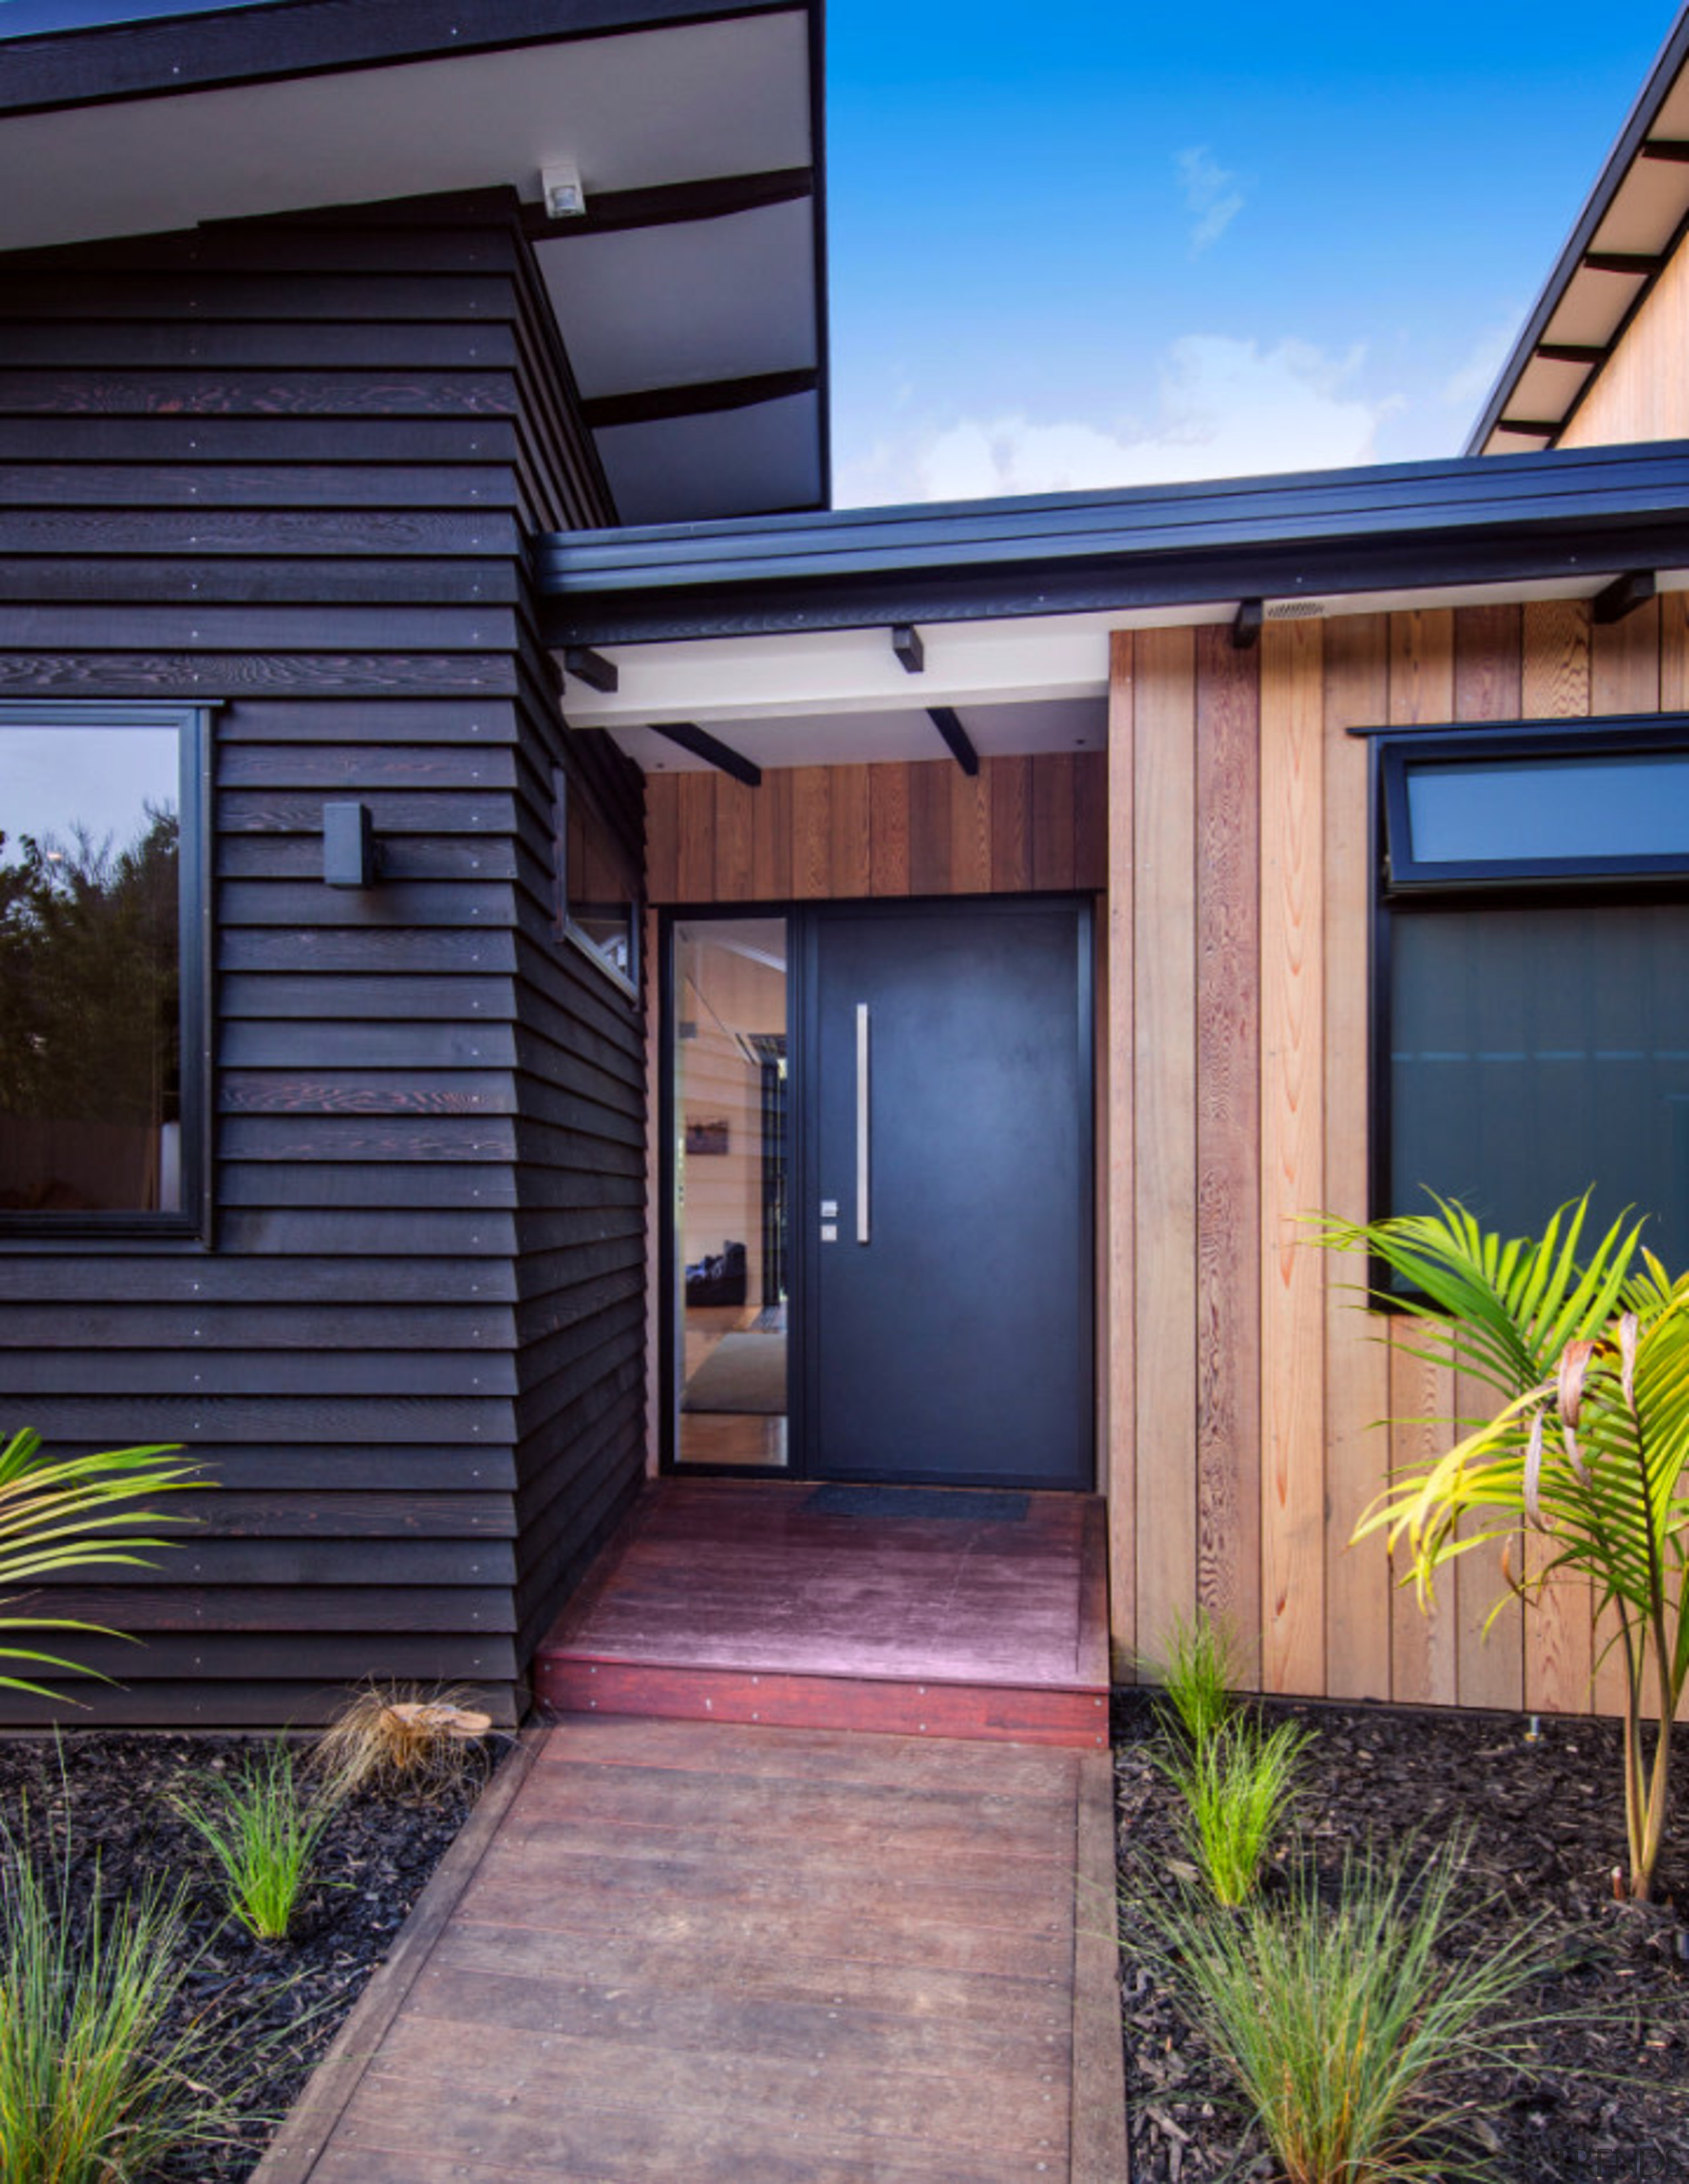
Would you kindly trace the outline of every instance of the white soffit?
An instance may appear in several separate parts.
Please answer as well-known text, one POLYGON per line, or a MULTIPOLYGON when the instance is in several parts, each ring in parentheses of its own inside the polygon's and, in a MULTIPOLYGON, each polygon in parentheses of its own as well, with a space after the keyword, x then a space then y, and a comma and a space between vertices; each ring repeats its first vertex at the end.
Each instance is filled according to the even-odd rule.
POLYGON ((600 426, 595 435, 601 461, 624 523, 699 520, 813 505, 822 492, 818 396, 805 393, 742 408, 623 426, 600 426))
MULTIPOLYGON (((800 717, 723 720, 711 731, 727 747, 766 769, 813 765, 946 760, 951 755, 925 710, 906 703, 900 710, 812 714, 800 717)), ((981 757, 1104 749, 1106 742, 1106 699, 1098 697, 978 705, 960 712, 961 723, 981 757)), ((680 749, 648 727, 629 726, 613 731, 616 745, 645 772, 709 771, 711 762, 680 749)))
POLYGON ((588 194, 805 165, 811 162, 807 25, 801 14, 781 14, 583 40, 19 115, 0 121, 0 250, 179 230, 203 221, 505 184, 537 200, 540 168, 562 158, 577 161, 588 194))
MULTIPOLYGON (((918 625, 925 655, 925 671, 911 677, 899 664, 885 627, 606 646, 620 678, 615 693, 601 693, 566 671, 563 710, 573 727, 640 727, 653 721, 686 721, 700 725, 862 716, 941 705, 966 708, 1102 698, 1107 689, 1109 634, 1115 630, 1224 624, 1235 619, 1240 602, 1235 599, 1174 608, 918 625)), ((1609 568, 1597 574, 1492 586, 1458 586, 1326 597, 1320 601, 1322 620, 1362 614, 1592 597, 1618 572, 1609 568)), ((1689 590, 1689 569, 1656 571, 1661 592, 1689 590)))
POLYGON ((724 380, 817 365, 812 205, 806 198, 710 220, 571 237, 566 222, 537 243, 537 253, 583 396, 587 398, 695 382, 724 380))

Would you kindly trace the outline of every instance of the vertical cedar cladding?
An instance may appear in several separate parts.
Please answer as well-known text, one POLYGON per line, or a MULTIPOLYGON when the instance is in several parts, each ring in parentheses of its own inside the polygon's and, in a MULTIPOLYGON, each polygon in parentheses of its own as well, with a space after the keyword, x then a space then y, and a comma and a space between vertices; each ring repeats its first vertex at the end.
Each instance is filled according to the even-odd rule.
POLYGON ((1441 1580, 1430 1617, 1395 1585, 1383 1543, 1346 1544, 1391 1468, 1408 1468, 1448 1445, 1431 1420, 1476 1412, 1482 1392, 1411 1354, 1410 1327, 1355 1306, 1364 1271, 1310 1247, 1298 1217, 1321 1207, 1357 1219, 1368 1210, 1369 922, 1377 851, 1368 833, 1367 748, 1350 727, 1677 710, 1689 702, 1689 599, 1672 593, 1610 626, 1592 626, 1586 602, 1565 599, 1338 617, 1268 627, 1257 649, 1235 654, 1220 631, 1134 631, 1113 641, 1109 755, 1110 1509, 1115 1659, 1157 1658, 1175 1616, 1201 1603, 1233 1623, 1252 1680, 1277 1692, 1512 1709, 1614 1710, 1611 1671, 1590 1672, 1606 1638, 1585 1584, 1558 1579, 1540 1607, 1486 1616, 1504 1586, 1497 1552, 1476 1549, 1441 1580))
MULTIPOLYGON (((614 520, 539 281, 507 196, 493 194, 253 222, 14 257, 0 290, 0 672, 13 695, 220 698, 215 796, 215 1249, 0 1243, 0 1425, 35 1424, 59 1446, 178 1440, 203 1457, 217 1490, 196 1499, 197 1526, 150 1571, 65 1591, 64 1608, 138 1634, 142 1649, 91 1640, 81 1652, 125 1688, 85 1687, 94 1719, 239 1723, 307 1719, 334 1686, 370 1672, 488 1685, 508 1716, 526 1641, 637 1478, 642 1455, 638 1178, 644 1109, 635 1013, 550 939, 550 771, 563 757, 550 665, 536 641, 526 545, 535 531, 614 520), (368 803, 386 861, 374 890, 327 889, 321 880, 321 805, 333 796, 368 803)), ((639 797, 611 752, 583 754, 602 804, 637 843, 639 797)))

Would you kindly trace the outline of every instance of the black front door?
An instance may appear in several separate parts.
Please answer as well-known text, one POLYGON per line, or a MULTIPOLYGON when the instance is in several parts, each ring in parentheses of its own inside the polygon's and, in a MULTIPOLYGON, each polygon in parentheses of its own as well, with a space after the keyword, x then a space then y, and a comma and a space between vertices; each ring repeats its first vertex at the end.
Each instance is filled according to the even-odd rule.
POLYGON ((802 1403, 806 1471, 826 1478, 1088 1489, 1093 1482, 1091 1011, 1089 909, 1069 900, 817 908, 805 919, 803 1019, 797 1083, 804 1112, 805 1173, 794 1209, 804 1276, 802 1403))

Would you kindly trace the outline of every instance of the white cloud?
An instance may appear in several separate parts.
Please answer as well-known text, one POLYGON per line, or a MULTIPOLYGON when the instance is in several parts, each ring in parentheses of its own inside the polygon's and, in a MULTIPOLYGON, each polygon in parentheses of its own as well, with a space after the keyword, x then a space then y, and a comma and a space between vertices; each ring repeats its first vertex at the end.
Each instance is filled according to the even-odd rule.
POLYGON ((1206 145, 1182 149, 1176 160, 1181 188, 1193 220, 1190 237, 1191 255, 1198 255, 1215 242, 1246 203, 1237 176, 1218 164, 1206 145))
POLYGON ((1352 465, 1374 460, 1377 427, 1399 404, 1395 398, 1369 399, 1353 387, 1364 352, 1336 357, 1290 339, 1265 350, 1256 342, 1212 336, 1189 336, 1174 343, 1163 361, 1154 422, 1035 420, 1023 412, 954 420, 881 440, 866 460, 841 466, 835 498, 844 506, 1175 483, 1203 478, 1352 465))
POLYGON ((1474 345, 1466 359, 1447 380, 1441 391, 1447 404, 1474 411, 1494 384, 1511 350, 1518 332, 1518 321, 1512 320, 1491 328, 1474 345))

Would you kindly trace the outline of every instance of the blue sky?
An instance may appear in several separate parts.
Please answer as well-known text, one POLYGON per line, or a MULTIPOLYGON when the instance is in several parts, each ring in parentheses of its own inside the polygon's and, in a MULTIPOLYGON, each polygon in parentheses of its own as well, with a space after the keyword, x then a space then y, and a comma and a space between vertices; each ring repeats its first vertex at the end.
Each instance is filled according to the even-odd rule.
POLYGON ((1291 9, 1017 0, 829 0, 828 143, 836 496, 841 504, 1120 484, 1456 452, 1678 11, 1675 1, 1420 0, 1420 5, 1307 3, 1291 9))

